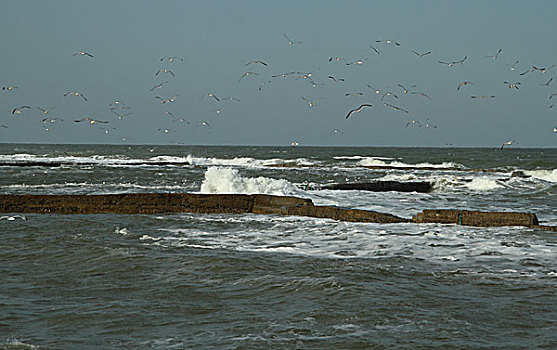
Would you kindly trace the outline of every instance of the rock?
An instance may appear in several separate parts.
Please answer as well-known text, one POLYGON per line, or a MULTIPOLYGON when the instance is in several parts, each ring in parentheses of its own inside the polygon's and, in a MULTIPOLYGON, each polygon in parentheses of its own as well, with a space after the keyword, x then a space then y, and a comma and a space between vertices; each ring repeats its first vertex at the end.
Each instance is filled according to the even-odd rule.
POLYGON ((417 223, 428 223, 457 224, 471 226, 489 227, 492 226, 529 226, 538 225, 538 219, 534 213, 514 212, 488 212, 447 209, 439 209, 437 210, 425 210, 412 218, 412 222, 417 223))
POLYGON ((511 175, 511 177, 528 178, 532 177, 531 176, 524 173, 524 171, 513 171, 511 175))
POLYGON ((432 185, 428 182, 410 182, 388 181, 373 181, 375 182, 357 183, 331 184, 322 186, 321 189, 338 190, 355 190, 378 191, 388 191, 411 192, 420 192, 425 193, 432 190, 432 185))

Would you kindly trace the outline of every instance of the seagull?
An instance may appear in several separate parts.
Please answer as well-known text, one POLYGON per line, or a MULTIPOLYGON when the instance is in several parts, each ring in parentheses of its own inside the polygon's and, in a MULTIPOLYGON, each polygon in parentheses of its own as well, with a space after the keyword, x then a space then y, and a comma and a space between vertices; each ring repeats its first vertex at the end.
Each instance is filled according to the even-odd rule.
POLYGON ((386 96, 392 96, 397 99, 398 99, 398 96, 396 94, 389 92, 387 92, 383 94, 381 98, 381 101, 383 101, 386 96))
MULTIPOLYGON (((307 103, 310 108, 314 106, 315 105, 315 101, 310 101, 305 98, 306 97, 301 96, 301 99, 307 103)), ((321 99, 319 98, 316 100, 318 101, 321 99)))
POLYGON ((155 98, 160 100, 161 102, 161 104, 172 103, 173 103, 178 96, 177 94, 176 96, 174 96, 170 98, 166 99, 162 99, 161 97, 157 96, 155 96, 155 98))
POLYGON ((350 96, 354 97, 358 96, 362 96, 365 94, 362 92, 356 92, 354 93, 345 93, 345 96, 350 96))
POLYGON ((344 59, 345 58, 340 57, 336 56, 338 57, 330 57, 328 61, 331 62, 333 61, 338 62, 344 59))
POLYGON ((175 76, 175 75, 171 70, 167 69, 161 69, 156 72, 155 76, 157 76, 161 73, 168 73, 172 75, 174 78, 175 76))
POLYGON ((161 62, 165 60, 167 60, 171 63, 172 63, 177 60, 181 61, 182 62, 184 61, 183 58, 175 56, 173 57, 162 57, 160 60, 161 62))
POLYGON ((459 91, 462 86, 471 85, 475 85, 471 82, 469 81, 466 81, 459 83, 457 87, 457 91, 459 91))
POLYGON ((446 62, 442 61, 438 61, 438 63, 442 64, 447 65, 450 67, 451 67, 457 64, 462 64, 467 58, 467 56, 465 56, 462 60, 458 61, 446 62))
POLYGON ((123 119, 124 117, 133 114, 130 112, 125 114, 121 114, 113 110, 111 110, 113 114, 114 113, 117 116, 119 120, 123 119))
POLYGON ((243 74, 239 80, 240 81, 244 78, 250 76, 250 75, 254 75, 256 76, 260 74, 253 72, 247 72, 243 74))
POLYGON ((533 67, 529 69, 522 73, 519 74, 522 76, 530 72, 532 72, 536 69, 533 67))
POLYGON ((14 109, 13 108, 12 114, 21 114, 24 109, 29 109, 32 107, 26 106, 20 106, 22 107, 18 107, 14 109))
POLYGON ((213 98, 217 101, 220 102, 221 100, 214 94, 210 92, 208 93, 207 93, 201 96, 199 99, 201 99, 206 96, 212 98, 213 98))
MULTIPOLYGON (((403 86, 404 85, 398 84, 396 85, 401 88, 404 91, 402 92, 407 94, 410 91, 403 86)), ((416 85, 412 85, 411 87, 416 87, 416 85)))
POLYGON ((68 92, 63 95, 64 97, 69 95, 82 97, 84 101, 88 101, 86 97, 81 93, 77 91, 71 91, 69 92, 68 92))
POLYGON ((425 97, 430 100, 432 100, 432 98, 426 94, 422 92, 411 92, 411 94, 419 95, 425 97))
POLYGON ((516 141, 509 141, 505 142, 502 144, 500 149, 503 149, 505 145, 511 145, 513 143, 519 143, 516 141))
POLYGON ((540 71, 543 73, 545 73, 549 70, 555 66, 555 64, 552 65, 548 67, 541 68, 533 66, 532 69, 540 71))
POLYGON ((42 119, 41 123, 55 123, 57 120, 62 121, 63 121, 63 119, 55 117, 53 118, 46 118, 42 119))
POLYGON ((374 52, 376 55, 380 55, 381 51, 377 50, 374 46, 370 46, 370 47, 374 52))
POLYGON ((553 133, 557 133, 557 127, 553 127, 553 133))
POLYGON ((165 133, 168 133, 172 130, 170 129, 164 128, 160 128, 157 130, 165 133))
POLYGON ((253 60, 244 65, 247 66, 251 64, 260 64, 264 66, 268 66, 266 65, 268 64, 263 61, 259 60, 253 60))
POLYGON ((420 53, 413 50, 411 51, 416 54, 419 58, 421 58, 426 55, 431 54, 431 51, 426 52, 424 53, 420 53))
POLYGON ((429 119, 425 122, 427 123, 423 126, 428 127, 437 128, 437 126, 435 125, 433 125, 429 123, 429 119))
POLYGON ((82 51, 79 51, 75 52, 72 56, 72 57, 80 55, 81 56, 87 56, 93 58, 93 55, 89 54, 88 52, 82 51))
POLYGON ((328 76, 328 78, 332 80, 335 84, 339 81, 343 81, 342 82, 346 80, 342 78, 339 78, 337 79, 333 76, 328 76))
POLYGON ((227 101, 225 100, 236 102, 241 102, 241 100, 235 97, 226 97, 221 99, 224 101, 227 101))
POLYGON ((9 85, 11 86, 3 86, 2 89, 4 91, 14 91, 12 90, 19 88, 16 86, 9 85))
POLYGON ((331 133, 336 135, 337 134, 343 134, 343 131, 339 129, 335 129, 331 131, 331 133))
POLYGON ((509 88, 512 88, 519 89, 519 85, 522 83, 518 82, 512 83, 505 81, 504 80, 504 84, 507 84, 509 88))
POLYGON ((208 122, 204 121, 200 122, 201 127, 202 126, 205 126, 209 128, 211 128, 210 124, 208 122))
POLYGON ((84 117, 78 120, 75 120, 73 121, 77 123, 82 122, 87 122, 92 125, 94 124, 101 123, 108 123, 108 121, 106 121, 96 120, 89 117, 84 117))
POLYGON ((392 41, 393 40, 376 40, 377 43, 380 43, 393 44, 397 46, 400 46, 400 43, 392 41))
POLYGON ((358 60, 351 62, 347 62, 346 65, 360 65, 364 64, 367 60, 369 58, 365 58, 362 60, 358 60))
POLYGON ((361 112, 364 107, 372 107, 372 105, 370 104, 363 104, 358 107, 358 108, 350 110, 346 116, 346 120, 347 119, 351 116, 352 113, 357 113, 361 112))
POLYGON ((53 107, 49 107, 45 109, 42 108, 37 106, 36 108, 39 110, 44 114, 48 114, 51 112, 49 111, 55 108, 53 107))
POLYGON ((422 126, 420 122, 416 120, 411 120, 407 122, 405 126, 405 128, 409 126, 409 125, 413 125, 422 126))
POLYGON ((110 132, 110 130, 114 130, 117 128, 109 128, 99 127, 100 130, 103 130, 105 134, 109 134, 110 132))
POLYGON ((19 215, 8 216, 10 215, 5 215, 0 217, 0 220, 14 221, 17 219, 21 219, 25 221, 29 221, 29 220, 26 216, 17 214, 19 215))
POLYGON ((283 73, 271 76, 274 78, 277 77, 287 78, 285 77, 288 75, 296 74, 296 72, 285 72, 287 73, 283 73))
POLYGON ((384 105, 392 108, 396 111, 401 111, 406 113, 410 113, 408 111, 399 107, 386 103, 384 103, 384 105))
POLYGON ((300 44, 303 42, 299 41, 292 41, 285 33, 283 34, 284 36, 287 40, 289 45, 292 46, 295 44, 300 44))
POLYGON ((549 98, 550 99, 551 99, 555 96, 557 96, 557 93, 554 93, 550 95, 549 98))
POLYGON ((499 54, 502 52, 502 49, 499 49, 495 55, 491 55, 487 56, 486 57, 494 59, 497 59, 499 54))
POLYGON ((511 67, 509 68, 511 71, 515 71, 516 69, 516 67, 519 62, 519 60, 517 60, 513 65, 507 64, 505 65, 511 67))
POLYGON ((0 124, 0 128, 7 128, 5 129, 10 128, 8 126, 4 124, 0 124))
POLYGON ((373 87, 369 84, 366 84, 368 88, 369 88, 375 92, 375 94, 379 94, 381 91, 385 90, 385 88, 377 89, 373 87))
POLYGON ((479 96, 474 95, 470 96, 470 98, 475 99, 479 99, 494 98, 497 96, 493 95, 485 95, 479 96))
POLYGON ((163 87, 163 85, 169 83, 169 81, 164 81, 166 82, 161 82, 160 84, 156 85, 150 89, 151 92, 155 90, 156 89, 163 87))
POLYGON ((549 86, 549 84, 553 81, 553 77, 551 78, 545 83, 539 84, 542 86, 549 86))

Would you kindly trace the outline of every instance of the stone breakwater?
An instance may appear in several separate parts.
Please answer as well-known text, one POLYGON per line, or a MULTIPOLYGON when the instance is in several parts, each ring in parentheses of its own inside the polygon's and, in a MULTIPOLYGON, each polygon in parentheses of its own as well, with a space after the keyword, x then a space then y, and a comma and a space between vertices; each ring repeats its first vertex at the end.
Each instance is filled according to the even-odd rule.
POLYGON ((301 216, 332 219, 342 221, 369 223, 436 223, 486 227, 493 226, 523 226, 547 230, 557 231, 557 226, 540 226, 535 213, 507 212, 487 212, 460 210, 425 210, 410 219, 373 211, 341 208, 332 206, 317 206, 309 199, 288 196, 229 194, 152 193, 151 193, 129 193, 125 194, 91 195, 0 195, 0 213, 37 213, 82 214, 112 213, 121 214, 155 214, 184 212, 205 213, 225 213, 240 214, 244 213, 301 216))

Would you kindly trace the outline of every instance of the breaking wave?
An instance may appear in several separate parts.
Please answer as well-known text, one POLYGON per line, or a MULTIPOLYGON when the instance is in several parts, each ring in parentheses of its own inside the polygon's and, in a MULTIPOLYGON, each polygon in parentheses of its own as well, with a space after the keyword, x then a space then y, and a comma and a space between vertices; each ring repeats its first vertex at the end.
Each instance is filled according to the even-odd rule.
POLYGON ((206 172, 201 187, 200 192, 214 194, 224 193, 239 194, 267 194, 280 196, 302 194, 303 192, 290 182, 283 179, 276 179, 264 177, 260 177, 254 178, 244 177, 240 175, 238 169, 232 168, 209 167, 206 172))

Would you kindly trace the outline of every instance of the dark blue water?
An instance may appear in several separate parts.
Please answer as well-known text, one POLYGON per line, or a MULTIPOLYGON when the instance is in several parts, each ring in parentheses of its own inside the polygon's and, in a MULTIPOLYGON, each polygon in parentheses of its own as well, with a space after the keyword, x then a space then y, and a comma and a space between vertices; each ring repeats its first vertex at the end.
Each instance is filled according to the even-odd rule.
MULTIPOLYGON (((185 213, 164 215, 74 215, 28 214, 29 221, 0 219, 0 348, 13 349, 364 349, 376 348, 397 349, 457 348, 462 349, 557 349, 557 237, 554 232, 517 227, 481 228, 431 224, 358 224, 311 218, 253 215, 195 214, 185 213)), ((1 167, 0 192, 25 194, 153 192, 198 192, 208 188, 215 192, 295 194, 325 204, 375 210, 409 217, 426 208, 449 208, 534 212, 544 225, 557 225, 557 150, 510 149, 503 151, 484 149, 311 148, 233 147, 144 147, 1 145, 0 162, 69 161, 73 164, 56 167, 1 167), (426 193, 304 191, 302 185, 371 179, 428 180, 435 184, 434 192, 426 193), (459 170, 373 170, 363 166, 382 162, 387 165, 455 167, 459 170), (134 160, 158 161, 162 159, 193 164, 169 166, 124 164, 134 160), (512 171, 523 170, 530 178, 509 178, 512 171), (472 168, 490 169, 489 173, 472 172, 472 168)))

